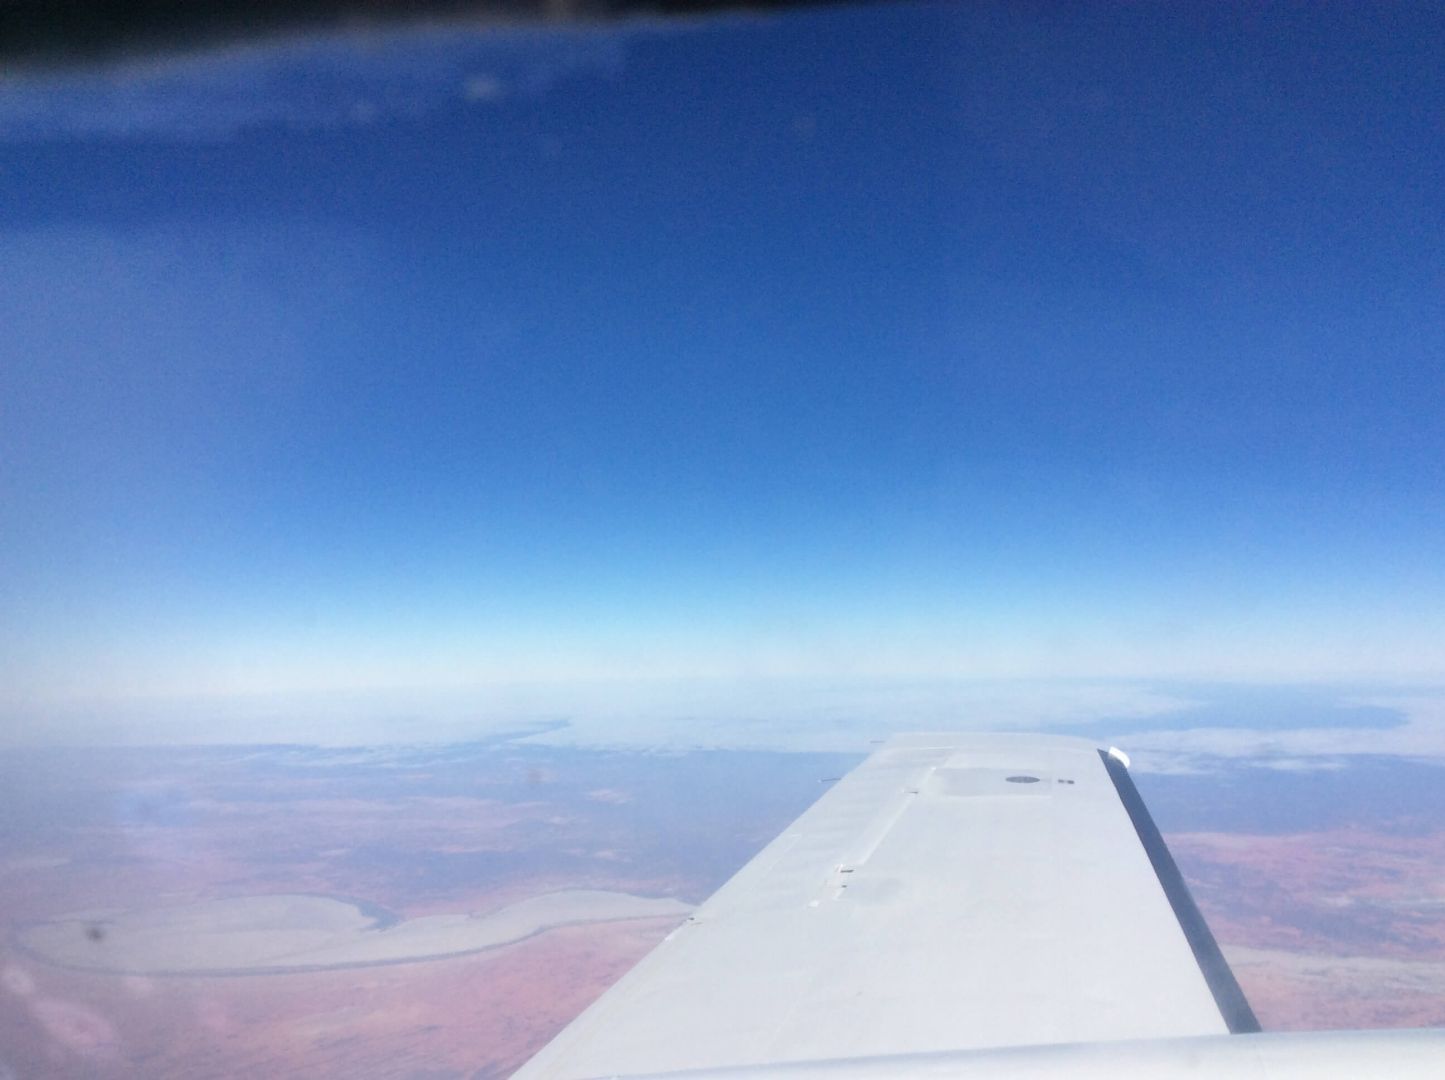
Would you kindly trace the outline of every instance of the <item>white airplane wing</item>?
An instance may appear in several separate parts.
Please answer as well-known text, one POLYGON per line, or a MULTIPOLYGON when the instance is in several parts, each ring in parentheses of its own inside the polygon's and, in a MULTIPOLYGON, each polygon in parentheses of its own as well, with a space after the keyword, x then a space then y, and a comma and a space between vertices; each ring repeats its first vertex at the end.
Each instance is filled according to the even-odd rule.
POLYGON ((1070 737, 950 734, 897 736, 837 784, 516 1075, 526 1080, 742 1069, 749 1075, 960 1075, 958 1065, 972 1054, 986 1075, 1008 1072, 999 1049, 1145 1040, 1183 1040, 1258 1030, 1258 1025, 1129 777, 1125 756, 1070 737))

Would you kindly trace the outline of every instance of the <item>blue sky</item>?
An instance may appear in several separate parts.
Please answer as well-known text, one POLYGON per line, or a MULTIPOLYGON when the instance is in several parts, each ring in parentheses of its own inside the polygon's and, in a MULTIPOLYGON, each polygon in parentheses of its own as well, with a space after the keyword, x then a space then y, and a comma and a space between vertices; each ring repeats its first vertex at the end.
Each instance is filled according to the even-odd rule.
POLYGON ((12 77, 0 104, 0 672, 8 717, 42 726, 51 709, 79 702, 98 716, 147 700, 277 694, 417 693, 516 682, 542 687, 612 679, 1084 678, 1445 681, 1445 91, 1438 12, 1250 7, 1208 14, 1112 8, 1085 14, 890 6, 569 32, 429 30, 396 38, 295 41, 109 71, 12 77))

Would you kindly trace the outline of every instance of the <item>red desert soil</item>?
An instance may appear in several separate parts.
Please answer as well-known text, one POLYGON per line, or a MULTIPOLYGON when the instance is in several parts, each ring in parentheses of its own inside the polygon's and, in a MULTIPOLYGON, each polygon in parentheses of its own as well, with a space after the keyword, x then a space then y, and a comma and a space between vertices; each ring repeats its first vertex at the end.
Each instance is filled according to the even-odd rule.
POLYGON ((1411 835, 1347 828, 1290 835, 1261 836, 1210 833, 1178 834, 1166 838, 1260 1021, 1267 1030, 1400 1027, 1445 1025, 1445 831, 1411 835))

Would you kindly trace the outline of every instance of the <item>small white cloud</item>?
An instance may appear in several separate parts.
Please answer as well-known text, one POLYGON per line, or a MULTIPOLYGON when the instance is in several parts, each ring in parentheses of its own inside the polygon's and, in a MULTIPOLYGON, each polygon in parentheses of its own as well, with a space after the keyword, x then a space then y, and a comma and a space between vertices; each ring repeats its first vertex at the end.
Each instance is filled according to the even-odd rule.
POLYGON ((620 805, 632 802, 632 795, 625 791, 609 788, 602 788, 589 791, 586 796, 589 800, 601 803, 620 805))
POLYGON ((1338 771, 1346 767, 1346 762, 1338 757, 1309 757, 1305 758, 1269 758, 1250 762, 1251 766, 1284 772, 1305 772, 1338 771))
POLYGON ((36 990, 36 985, 32 976, 22 967, 16 963, 10 963, 0 970, 0 987, 12 994, 21 997, 28 997, 34 994, 36 990))
POLYGON ((467 77, 463 83, 463 96, 470 101, 494 101, 500 99, 505 93, 505 87, 502 81, 494 75, 488 74, 475 74, 467 77))

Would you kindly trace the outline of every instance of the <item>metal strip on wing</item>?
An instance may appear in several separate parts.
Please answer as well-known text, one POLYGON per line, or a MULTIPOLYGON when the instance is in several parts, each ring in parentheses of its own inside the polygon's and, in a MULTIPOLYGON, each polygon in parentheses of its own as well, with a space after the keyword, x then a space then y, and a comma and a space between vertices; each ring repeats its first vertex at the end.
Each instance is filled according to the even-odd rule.
POLYGON ((1099 753, 1185 936, 1208 986, 1231 1033, 1256 1033, 1262 1030, 1255 1015, 1186 884, 1125 765, 1103 749, 1099 753))

